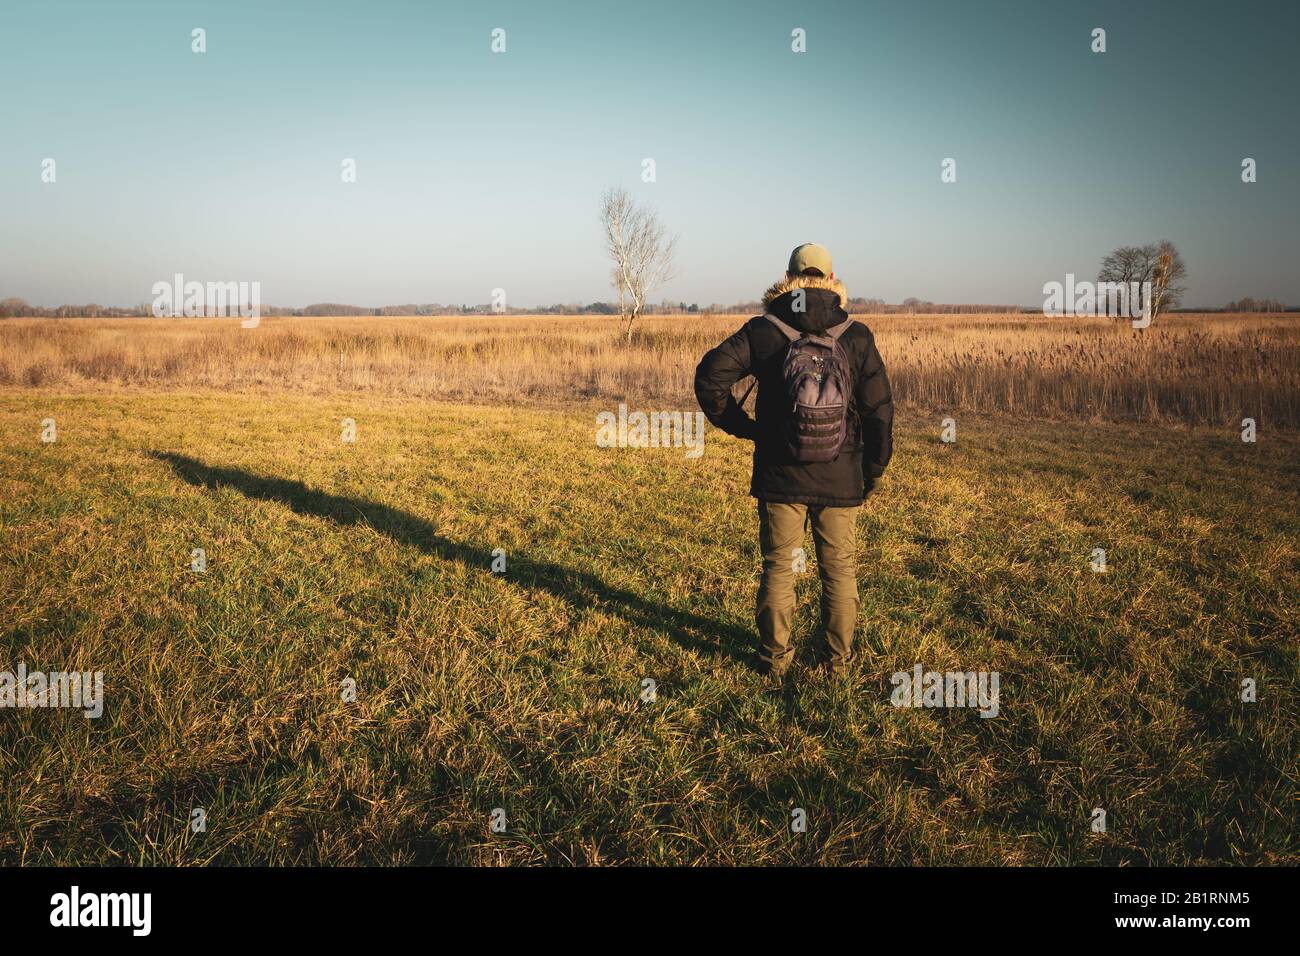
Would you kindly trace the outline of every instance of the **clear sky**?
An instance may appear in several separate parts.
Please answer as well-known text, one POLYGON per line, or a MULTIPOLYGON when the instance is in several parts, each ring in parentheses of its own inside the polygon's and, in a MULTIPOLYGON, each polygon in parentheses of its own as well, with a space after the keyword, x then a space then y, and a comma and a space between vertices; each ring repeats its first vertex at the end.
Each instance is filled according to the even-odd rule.
POLYGON ((1188 264, 1188 305, 1217 305, 1248 294, 1300 303, 1300 2, 978 2, 596 2, 443 3, 427 1, 0 2, 0 292, 39 304, 151 302, 151 284, 179 272, 196 281, 261 281, 263 304, 485 302, 501 286, 511 307, 612 298, 596 210, 602 188, 620 184, 655 206, 679 239, 679 275, 653 297, 708 303, 755 298, 782 270, 790 248, 806 240, 827 244, 852 295, 957 302, 1041 304, 1044 282, 1091 276, 1112 246, 1171 238, 1188 264), (1258 160, 1258 182, 1241 183, 1242 158, 1258 160), (191 53, 192 28, 206 29, 207 53, 191 53), (1090 51, 1092 28, 1106 29, 1107 53, 1090 51), (357 183, 341 183, 341 162, 356 158, 357 183), (956 159, 957 182, 940 182, 940 162, 956 159), (490 32, 506 29, 506 53, 492 54, 490 32), (806 30, 807 53, 791 52, 792 29, 806 30), (657 182, 641 182, 643 158, 655 159, 657 182), (40 181, 44 158, 56 160, 56 183, 40 181))

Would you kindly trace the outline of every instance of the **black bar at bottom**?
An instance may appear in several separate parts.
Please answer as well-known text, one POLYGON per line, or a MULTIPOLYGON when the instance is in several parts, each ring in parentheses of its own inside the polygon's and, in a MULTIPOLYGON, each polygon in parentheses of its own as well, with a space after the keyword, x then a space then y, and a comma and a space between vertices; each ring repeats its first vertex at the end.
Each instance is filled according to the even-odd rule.
POLYGON ((352 941, 375 943, 375 933, 435 926, 440 939, 455 928, 491 933, 493 943, 514 934, 529 944, 591 930, 597 919, 623 925, 633 938, 644 931, 661 943, 700 920, 716 933, 776 927, 846 929, 863 940, 993 941, 1046 930, 1067 938, 1200 936, 1222 941, 1255 929, 1285 927, 1283 881, 1291 883, 1291 871, 1272 868, 1133 869, 607 869, 603 870, 477 869, 0 869, 6 936, 27 946, 34 936, 76 934, 83 942, 114 937, 123 943, 272 940, 336 946, 352 941), (115 926, 84 926, 85 922, 117 922, 115 926))

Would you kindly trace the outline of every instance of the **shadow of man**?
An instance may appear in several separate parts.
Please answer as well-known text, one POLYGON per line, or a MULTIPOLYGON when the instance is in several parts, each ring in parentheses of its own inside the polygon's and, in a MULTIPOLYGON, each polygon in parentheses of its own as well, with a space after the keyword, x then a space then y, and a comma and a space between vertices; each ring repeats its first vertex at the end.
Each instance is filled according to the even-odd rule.
MULTIPOLYGON (((254 474, 237 468, 211 466, 189 456, 168 452, 150 451, 150 456, 169 465, 177 476, 191 485, 211 490, 229 486, 247 497, 281 503, 300 515, 323 518, 340 525, 364 524, 400 543, 415 547, 430 555, 491 573, 492 553, 440 536, 426 519, 384 504, 322 492, 295 480, 254 474)), ((749 660, 754 637, 744 628, 650 601, 608 584, 593 574, 523 556, 511 556, 507 578, 512 582, 542 588, 572 605, 601 607, 617 614, 631 625, 661 633, 690 650, 719 652, 744 663, 749 660)))

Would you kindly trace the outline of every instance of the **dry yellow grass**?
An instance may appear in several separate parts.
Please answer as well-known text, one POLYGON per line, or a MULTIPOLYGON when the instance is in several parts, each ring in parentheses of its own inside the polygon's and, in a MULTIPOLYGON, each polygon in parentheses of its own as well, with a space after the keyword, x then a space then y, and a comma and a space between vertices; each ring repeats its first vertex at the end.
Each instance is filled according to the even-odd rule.
MULTIPOLYGON (((0 322, 0 385, 39 387, 289 388, 313 393, 360 391, 389 395, 557 404, 580 398, 693 406, 692 375, 700 355, 744 322, 745 316, 649 317, 630 348, 621 341, 617 319, 607 317, 507 316, 500 317, 268 318, 255 330, 242 330, 235 319, 13 319, 0 322)), ((1300 427, 1300 322, 1286 315, 1169 315, 1144 332, 1110 319, 1065 319, 1026 315, 903 316, 861 316, 874 330, 899 402, 948 411, 966 410, 1103 420, 1175 421, 1228 426, 1252 416, 1264 427, 1300 427)))

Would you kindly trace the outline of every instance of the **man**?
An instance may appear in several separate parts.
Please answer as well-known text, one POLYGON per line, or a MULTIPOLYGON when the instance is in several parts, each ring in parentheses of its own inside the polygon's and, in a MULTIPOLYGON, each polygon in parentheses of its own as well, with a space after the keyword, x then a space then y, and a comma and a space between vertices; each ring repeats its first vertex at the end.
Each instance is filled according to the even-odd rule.
POLYGON ((892 455, 892 393, 872 332, 846 315, 847 292, 833 272, 830 252, 811 242, 793 250, 785 277, 768 289, 763 298, 766 314, 755 318, 704 356, 696 371, 695 390, 701 408, 715 427, 755 443, 751 493, 758 501, 760 545, 764 564, 756 607, 760 668, 779 681, 794 659, 790 633, 795 604, 795 573, 807 522, 811 524, 822 588, 821 611, 829 649, 829 669, 834 676, 846 673, 853 658, 853 642, 859 607, 856 578, 855 521, 860 507, 881 476, 892 455), (732 386, 749 374, 757 380, 756 420, 750 418, 732 394, 732 386))

